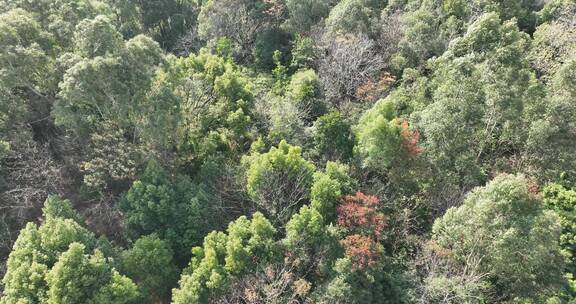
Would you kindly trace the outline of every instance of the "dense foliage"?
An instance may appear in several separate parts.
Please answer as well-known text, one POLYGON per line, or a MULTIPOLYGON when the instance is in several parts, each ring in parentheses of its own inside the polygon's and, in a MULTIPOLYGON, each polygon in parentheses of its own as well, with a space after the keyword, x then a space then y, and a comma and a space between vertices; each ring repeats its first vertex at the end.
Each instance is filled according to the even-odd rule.
POLYGON ((576 303, 576 2, 572 0, 91 0, 0 0, 0 278, 0 304, 261 303, 576 303))

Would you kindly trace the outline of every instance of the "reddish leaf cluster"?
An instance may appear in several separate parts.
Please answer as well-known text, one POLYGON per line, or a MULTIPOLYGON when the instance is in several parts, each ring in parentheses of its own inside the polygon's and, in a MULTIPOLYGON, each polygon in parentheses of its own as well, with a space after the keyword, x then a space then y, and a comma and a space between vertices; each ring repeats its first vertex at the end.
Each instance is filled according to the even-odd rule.
POLYGON ((373 236, 378 241, 382 240, 382 234, 386 226, 384 214, 378 211, 377 208, 379 201, 377 197, 366 195, 358 191, 354 196, 345 196, 342 203, 338 208, 338 224, 349 229, 350 232, 373 236))
POLYGON ((418 145, 419 139, 419 131, 411 131, 409 125, 408 121, 403 119, 399 123, 401 129, 400 132, 403 147, 407 150, 409 158, 414 158, 421 153, 421 149, 418 145))
POLYGON ((397 79, 394 76, 387 72, 385 72, 382 76, 380 80, 376 82, 370 79, 361 85, 356 89, 356 98, 364 101, 373 102, 377 100, 383 96, 397 79))
POLYGON ((380 256, 382 253, 381 246, 371 237, 355 234, 346 237, 345 239, 341 241, 342 244, 345 249, 346 255, 352 259, 354 269, 361 269, 374 266, 379 260, 380 256))
POLYGON ((386 226, 385 218, 383 213, 377 210, 379 203, 378 197, 373 196, 369 196, 358 191, 354 196, 345 196, 342 203, 338 208, 338 224, 348 229, 349 234, 341 243, 345 249, 346 255, 352 259, 354 269, 361 269, 366 267, 370 267, 377 263, 382 253, 381 245, 379 243, 383 238, 383 233, 386 226))
POLYGON ((274 18, 278 18, 282 16, 284 11, 284 7, 281 1, 275 0, 263 0, 263 1, 266 6, 265 11, 264 9, 264 14, 274 18))

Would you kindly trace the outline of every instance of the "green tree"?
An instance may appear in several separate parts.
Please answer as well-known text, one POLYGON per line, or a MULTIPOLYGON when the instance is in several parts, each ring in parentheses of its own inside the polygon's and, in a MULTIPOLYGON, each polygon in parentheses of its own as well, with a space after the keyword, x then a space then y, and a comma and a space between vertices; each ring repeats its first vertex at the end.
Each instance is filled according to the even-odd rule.
POLYGON ((576 173, 576 162, 572 156, 576 151, 574 145, 570 144, 576 140, 576 128, 573 123, 573 118, 576 113, 576 107, 574 103, 576 96, 575 84, 576 60, 564 63, 556 73, 549 86, 547 100, 535 111, 535 115, 531 117, 533 121, 529 130, 525 158, 534 166, 531 171, 543 180, 551 180, 562 174, 573 177, 576 173))
MULTIPOLYGON (((195 5, 195 1, 187 0, 180 1, 180 0, 153 0, 149 1, 137 1, 137 6, 136 10, 140 13, 139 19, 143 27, 165 49, 169 50, 173 48, 181 36, 194 25, 197 13, 195 5)), ((122 12, 125 18, 129 13, 128 8, 122 12)))
POLYGON ((111 278, 109 282, 97 291, 93 298, 92 303, 97 304, 131 304, 140 303, 141 295, 139 294, 138 287, 128 278, 122 275, 113 269, 111 278))
POLYGON ((548 295, 559 287, 562 282, 563 263, 558 242, 561 230, 558 217, 554 212, 545 210, 540 200, 535 193, 530 192, 528 179, 521 175, 500 175, 484 187, 476 189, 467 196, 462 206, 449 209, 444 216, 436 220, 433 227, 432 238, 437 244, 450 251, 449 258, 465 266, 473 261, 479 261, 477 265, 467 265, 471 267, 478 267, 479 274, 484 274, 484 280, 489 283, 496 295, 504 300, 519 298, 534 299, 540 296, 548 295))
POLYGON ((342 251, 338 240, 339 234, 337 229, 329 223, 328 219, 324 218, 320 212, 312 205, 305 205, 296 213, 292 217, 286 225, 286 235, 282 242, 285 252, 284 266, 291 270, 295 275, 300 276, 313 284, 312 289, 317 287, 313 285, 320 285, 332 272, 331 268, 336 259, 342 255, 342 251))
POLYGON ((54 37, 39 24, 31 13, 20 8, 0 12, 0 43, 2 47, 0 54, 0 139, 2 145, 2 154, 6 155, 11 147, 17 147, 19 143, 24 142, 30 131, 35 131, 40 135, 49 132, 48 123, 42 120, 35 123, 27 123, 46 118, 49 113, 51 98, 56 89, 57 85, 53 78, 54 55, 57 51, 57 47, 54 37), (11 144, 14 140, 16 144, 11 144))
POLYGON ((286 0, 286 7, 289 15, 284 25, 293 33, 301 33, 309 31, 311 27, 317 23, 323 18, 327 16, 330 10, 330 5, 329 1, 321 0, 286 0))
POLYGON ((544 22, 537 27, 533 35, 532 45, 533 45, 530 57, 531 63, 537 71, 541 80, 548 81, 554 77, 554 73, 558 70, 563 63, 576 59, 576 46, 573 42, 576 37, 576 33, 569 21, 565 16, 569 16, 576 12, 576 4, 570 1, 559 0, 557 1, 550 1, 539 13, 540 17, 544 22))
POLYGON ((211 156, 230 156, 248 149, 251 136, 250 131, 253 121, 253 97, 249 80, 239 69, 236 65, 224 58, 209 53, 204 49, 197 55, 193 54, 186 58, 172 59, 170 63, 170 69, 166 72, 167 85, 171 85, 174 93, 179 99, 181 120, 178 129, 178 147, 181 160, 185 165, 197 166, 211 156))
POLYGON ((181 277, 179 288, 173 290, 173 296, 172 301, 176 304, 185 303, 189 304, 198 303, 205 303, 211 296, 216 295, 226 289, 228 283, 232 276, 237 277, 253 272, 255 264, 274 261, 278 255, 278 246, 274 239, 276 231, 261 213, 255 213, 250 221, 244 215, 228 225, 227 233, 219 232, 211 232, 205 237, 203 246, 192 248, 193 255, 189 267, 181 277))
POLYGON ((32 223, 28 224, 21 232, 8 259, 7 272, 3 280, 5 288, 3 297, 0 301, 1 304, 24 303, 103 303, 104 298, 115 304, 130 303, 137 303, 139 296, 136 285, 128 279, 117 274, 110 261, 97 248, 104 244, 95 239, 94 235, 78 222, 80 219, 68 201, 52 196, 47 199, 44 208, 44 223, 39 227, 32 223))
POLYGON ((345 161, 349 160, 352 156, 354 144, 354 136, 350 126, 343 118, 340 112, 332 112, 319 117, 314 123, 314 146, 315 152, 319 155, 321 159, 325 159, 334 161, 338 160, 345 161))
POLYGON ((86 19, 82 21, 77 25, 74 38, 74 49, 76 53, 84 58, 93 58, 99 56, 103 56, 116 53, 122 48, 123 42, 122 35, 117 31, 115 26, 109 18, 103 15, 99 15, 93 19, 86 19))
POLYGON ((272 147, 269 152, 261 154, 257 153, 244 158, 247 165, 246 178, 246 185, 248 194, 252 200, 254 200, 260 209, 270 216, 273 220, 284 224, 296 210, 295 209, 307 202, 310 196, 310 188, 312 184, 315 167, 301 156, 301 148, 290 145, 283 140, 277 147, 272 147))
POLYGON ((137 36, 124 43, 123 47, 117 51, 117 55, 91 58, 84 58, 67 70, 60 85, 59 99, 54 105, 53 113, 56 123, 71 128, 80 134, 88 134, 96 128, 101 122, 110 120, 122 127, 143 127, 137 123, 145 121, 150 104, 145 102, 152 83, 152 78, 158 66, 163 60, 163 54, 157 43, 145 36, 137 36))
POLYGON ((53 195, 49 195, 44 204, 42 210, 44 217, 48 219, 55 218, 70 219, 83 226, 83 220, 73 207, 70 201, 61 199, 59 196, 53 195))
POLYGON ((543 192, 543 201, 549 209, 553 210, 559 215, 562 228, 562 234, 560 238, 560 244, 563 256, 566 258, 566 265, 565 269, 566 275, 570 282, 570 286, 568 290, 567 298, 572 297, 576 297, 576 225, 576 189, 565 186, 557 183, 553 183, 544 187, 543 192))
POLYGON ((326 164, 325 172, 315 172, 313 178, 313 183, 311 189, 311 202, 310 206, 318 211, 323 216, 326 223, 334 222, 336 218, 336 206, 340 203, 340 199, 345 195, 352 194, 353 189, 357 187, 357 181, 353 179, 349 176, 349 166, 338 163, 328 161, 326 164))
POLYGON ((78 243, 72 243, 67 251, 63 252, 56 263, 46 275, 46 280, 48 287, 48 298, 47 303, 77 303, 82 302, 99 304, 104 303, 120 304, 129 303, 138 303, 139 295, 136 285, 129 279, 121 275, 110 266, 100 251, 95 250, 93 255, 89 255, 85 254, 85 246, 78 243))
POLYGON ((155 233, 169 243, 175 254, 177 263, 181 263, 189 257, 189 248, 199 243, 205 232, 209 231, 211 227, 209 223, 207 203, 204 199, 202 191, 191 182, 189 178, 182 176, 172 177, 157 161, 151 160, 148 164, 143 176, 135 182, 120 203, 120 207, 124 214, 124 222, 127 227, 129 235, 132 239, 155 233))
POLYGON ((93 18, 101 14, 105 15, 110 13, 110 8, 105 1, 65 0, 58 0, 54 1, 46 0, 42 0, 31 2, 24 0, 2 0, 0 6, 2 11, 7 11, 11 9, 21 9, 26 11, 31 14, 36 21, 40 24, 42 28, 48 30, 57 41, 57 45, 66 50, 71 48, 73 44, 73 39, 76 27, 82 20, 93 18))
POLYGON ((46 280, 48 287, 48 299, 47 303, 54 304, 59 303, 66 304, 77 303, 91 298, 95 291, 99 288, 102 281, 105 281, 110 274, 110 270, 102 254, 98 250, 91 256, 85 255, 85 246, 79 243, 71 243, 69 249, 61 254, 57 261, 52 268, 46 275, 46 280))
POLYGON ((395 117, 396 112, 394 102, 390 99, 386 98, 379 101, 369 110, 362 116, 356 128, 356 135, 358 142, 355 148, 356 153, 363 158, 363 166, 374 169, 386 170, 394 166, 398 166, 400 161, 412 159, 418 155, 420 151, 418 147, 418 133, 410 130, 406 120, 395 117))
POLYGON ((285 89, 286 91, 285 95, 289 102, 295 103, 300 110, 304 113, 306 113, 306 120, 311 121, 325 112, 325 106, 322 101, 321 96, 321 89, 320 82, 317 75, 314 70, 310 69, 298 71, 291 76, 290 81, 285 89))
POLYGON ((52 36, 42 28, 40 24, 34 19, 32 14, 22 9, 16 9, 2 13, 0 25, 2 32, 0 35, 0 41, 3 46, 0 56, 0 62, 3 71, 0 83, 6 89, 17 87, 27 88, 41 96, 40 92, 54 88, 50 78, 50 69, 53 59, 50 55, 56 46, 52 36))
POLYGON ((333 273, 329 280, 319 288, 318 292, 314 296, 319 303, 414 303, 416 300, 411 293, 413 287, 410 282, 410 277, 390 259, 387 260, 366 271, 359 271, 355 270, 351 261, 347 258, 340 258, 333 263, 333 273))
POLYGON ((326 20, 326 27, 332 32, 340 34, 357 34, 359 33, 370 34, 372 31, 373 24, 377 22, 383 3, 379 1, 369 0, 345 0, 339 2, 330 12, 326 20))
POLYGON ((464 36, 453 41, 447 51, 438 59, 431 62, 434 70, 434 74, 429 85, 431 90, 428 94, 432 97, 424 109, 412 114, 424 139, 421 144, 424 153, 439 175, 452 183, 465 188, 479 184, 486 179, 486 173, 493 168, 506 166, 504 159, 510 155, 520 155, 526 143, 529 118, 536 111, 537 100, 542 97, 543 91, 529 65, 527 58, 530 45, 528 35, 520 31, 513 21, 502 22, 496 13, 488 13, 481 16, 472 24, 464 36))
POLYGON ((310 37, 298 34, 297 33, 292 43, 292 47, 291 52, 292 57, 290 67, 295 69, 302 68, 306 68, 311 66, 314 62, 316 49, 314 44, 314 40, 310 37))
POLYGON ((288 33, 279 28, 274 27, 265 29, 256 35, 253 52, 254 62, 260 68, 268 70, 273 68, 275 66, 274 53, 275 51, 279 51, 285 54, 287 53, 289 47, 288 43, 290 37, 288 33))
POLYGON ((322 243, 325 232, 324 220, 322 216, 315 208, 304 205, 299 211, 293 215, 286 225, 286 235, 285 242, 289 249, 295 250, 304 243, 305 245, 312 246, 318 245, 322 243))
POLYGON ((141 288, 142 294, 147 295, 151 303, 155 301, 160 301, 168 296, 172 287, 176 284, 177 280, 178 270, 173 261, 173 253, 169 245, 164 241, 153 234, 154 235, 145 236, 138 239, 131 248, 123 252, 121 256, 121 264, 125 274, 134 280, 141 288))

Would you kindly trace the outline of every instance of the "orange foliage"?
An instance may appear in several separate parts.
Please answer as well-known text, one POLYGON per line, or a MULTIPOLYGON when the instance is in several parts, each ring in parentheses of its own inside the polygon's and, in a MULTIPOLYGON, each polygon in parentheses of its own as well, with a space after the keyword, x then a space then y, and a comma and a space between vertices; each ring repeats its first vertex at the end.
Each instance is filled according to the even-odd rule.
POLYGON ((376 84, 372 79, 367 80, 364 84, 360 85, 356 90, 356 98, 361 100, 370 102, 374 102, 383 96, 385 92, 389 89, 396 80, 394 76, 387 72, 385 72, 376 84))
POLYGON ((279 18, 283 14, 284 8, 284 7, 281 1, 275 0, 263 0, 266 6, 266 9, 264 10, 264 14, 274 18, 279 18))
POLYGON ((421 153, 421 149, 418 145, 419 139, 419 131, 411 131, 409 125, 408 121, 404 119, 399 121, 399 125, 401 129, 400 133, 403 147, 405 148, 410 158, 415 158, 421 153))
POLYGON ((345 196, 342 203, 338 208, 338 224, 347 228, 351 231, 374 236, 378 241, 382 239, 383 235, 382 234, 386 226, 384 214, 380 212, 376 209, 379 204, 378 198, 374 196, 368 196, 358 191, 355 196, 345 196))
POLYGON ((341 243, 345 250, 347 256, 351 258, 354 269, 361 269, 366 267, 370 267, 377 263, 382 253, 380 242, 384 237, 383 233, 386 226, 385 216, 382 212, 378 211, 379 201, 377 197, 366 195, 358 191, 354 196, 348 196, 344 197, 342 203, 338 208, 338 224, 347 228, 350 234, 341 243))
POLYGON ((341 243, 345 249, 346 255, 352 259, 354 269, 361 269, 374 266, 379 260, 381 253, 381 248, 379 244, 370 237, 355 234, 346 237, 341 243))

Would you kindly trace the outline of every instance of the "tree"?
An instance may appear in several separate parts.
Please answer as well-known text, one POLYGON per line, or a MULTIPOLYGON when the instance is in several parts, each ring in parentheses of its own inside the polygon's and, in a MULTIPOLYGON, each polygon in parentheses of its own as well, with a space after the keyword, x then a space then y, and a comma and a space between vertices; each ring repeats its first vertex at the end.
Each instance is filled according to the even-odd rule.
POLYGON ((76 303, 85 301, 89 303, 112 303, 116 304, 137 303, 139 296, 134 283, 125 277, 119 275, 112 266, 110 261, 97 249, 99 245, 93 234, 84 227, 68 200, 62 200, 57 197, 49 197, 45 204, 44 211, 44 223, 39 227, 32 223, 28 224, 21 232, 9 257, 7 265, 7 272, 3 280, 5 287, 4 297, 0 300, 2 304, 21 303, 76 303), (105 298, 110 302, 102 302, 105 298))
POLYGON ((120 207, 124 214, 124 222, 127 227, 129 235, 132 239, 138 239, 139 237, 155 233, 161 238, 167 241, 175 254, 176 262, 182 264, 189 256, 189 248, 200 242, 205 232, 209 231, 211 226, 207 217, 208 207, 200 189, 193 184, 188 177, 180 176, 172 177, 157 161, 151 160, 140 180, 135 181, 120 203, 120 207))
POLYGON ((330 6, 329 1, 322 0, 318 1, 312 0, 286 0, 286 8, 288 12, 288 18, 284 24, 292 33, 301 33, 309 31, 312 26, 328 15, 330 6))
POLYGON ((53 195, 49 195, 45 201, 42 210, 43 215, 47 219, 59 218, 66 219, 70 219, 79 224, 83 225, 83 220, 74 208, 69 200, 64 200, 58 196, 53 195))
POLYGON ((286 97, 291 103, 295 103, 298 108, 304 113, 306 113, 306 120, 311 121, 325 112, 325 106, 321 100, 321 91, 320 82, 315 72, 311 69, 297 71, 297 72, 292 75, 286 89, 286 97))
POLYGON ((573 145, 567 144, 576 140, 576 128, 573 123, 573 118, 576 113, 576 108, 573 101, 576 97, 576 89, 574 91, 576 67, 576 59, 563 64, 557 72, 548 88, 547 102, 536 111, 528 133, 528 137, 524 156, 533 167, 527 169, 543 180, 553 180, 562 174, 572 176, 576 173, 576 164, 571 156, 575 151, 573 145))
MULTIPOLYGON (((143 28, 147 30, 150 36, 154 37, 164 49, 171 50, 175 45, 179 37, 185 33, 191 26, 195 25, 195 20, 197 16, 197 8, 194 1, 184 0, 186 1, 171 0, 167 1, 137 1, 137 10, 140 14, 139 18, 143 28)), ((134 12, 129 12, 129 7, 121 12, 123 18, 134 12)))
POLYGON ((539 14, 541 19, 545 21, 537 27, 533 35, 532 45, 533 45, 530 56, 530 61, 539 75, 539 79, 546 81, 550 81, 553 77, 555 72, 559 69, 562 63, 568 62, 574 59, 575 50, 576 46, 572 42, 576 36, 576 32, 570 22, 570 18, 576 11, 576 5, 568 1, 550 1, 542 10, 539 14))
POLYGON ((379 1, 367 0, 345 0, 340 2, 331 10, 326 22, 326 26, 328 30, 334 33, 343 34, 351 33, 354 34, 371 34, 373 24, 377 21, 383 4, 379 1))
POLYGON ((560 233, 560 227, 557 215, 551 211, 544 210, 540 200, 530 189, 528 180, 523 175, 500 175, 484 187, 478 188, 468 194, 462 206, 449 209, 444 216, 436 220, 433 227, 432 238, 438 245, 450 251, 448 258, 464 266, 472 260, 480 261, 477 269, 481 273, 488 273, 483 280, 488 283, 500 300, 510 300, 516 298, 532 299, 552 294, 562 284, 562 275, 563 263, 558 244, 560 233))
POLYGON ((309 139, 309 135, 307 129, 309 115, 308 111, 303 111, 298 105, 287 98, 275 94, 271 94, 270 98, 265 103, 256 103, 256 111, 263 118, 264 129, 267 133, 265 138, 266 142, 273 145, 279 143, 284 140, 295 145, 304 146, 309 139))
POLYGON ((321 44, 322 48, 327 54, 321 58, 318 72, 325 92, 326 100, 332 104, 340 105, 347 99, 354 99, 358 88, 368 80, 378 76, 378 75, 384 67, 384 61, 374 41, 365 35, 361 34, 348 38, 341 38, 335 39, 331 33, 324 36, 321 44))
POLYGON ((420 301, 427 303, 476 303, 488 300, 490 291, 490 283, 485 280, 487 273, 482 272, 479 265, 483 257, 475 256, 469 256, 466 265, 462 265, 448 258, 451 253, 450 249, 444 248, 433 241, 430 241, 424 244, 419 256, 416 260, 416 265, 421 271, 421 275, 424 279, 418 288, 420 301))
POLYGON ((576 276, 576 218, 575 214, 576 204, 576 189, 557 183, 553 183, 544 187, 543 191, 543 201, 548 209, 553 210, 559 215, 562 229, 562 233, 560 237, 560 245, 562 253, 566 260, 565 272, 570 284, 566 297, 568 298, 576 296, 575 280, 576 276))
MULTIPOLYGON (((469 11, 479 9, 468 7, 476 5, 468 2, 460 1, 422 1, 413 8, 408 8, 408 11, 397 18, 393 15, 389 16, 382 16, 382 19, 387 18, 393 18, 401 24, 401 34, 397 36, 392 36, 397 39, 398 46, 395 48, 396 52, 391 56, 391 66, 396 70, 401 70, 407 67, 414 67, 423 65, 426 61, 434 56, 440 56, 447 48, 449 41, 462 34, 466 29, 466 23, 471 22, 472 17, 469 11)), ((385 29, 389 31, 389 27, 395 27, 395 23, 385 23, 385 29)), ((392 12, 385 12, 388 14, 394 14, 392 12)))
POLYGON ((276 231, 261 213, 255 213, 250 221, 244 215, 228 225, 227 233, 219 232, 211 232, 205 237, 203 247, 196 247, 192 249, 193 255, 189 267, 181 277, 179 288, 173 290, 173 296, 172 301, 176 304, 189 303, 205 303, 211 297, 225 290, 230 278, 242 276, 252 272, 258 263, 272 262, 277 258, 278 250, 274 237, 276 231))
MULTIPOLYGON (((63 125, 73 129, 80 134, 90 134, 102 121, 111 121, 122 127, 143 127, 137 123, 146 120, 149 107, 154 105, 145 102, 152 83, 152 78, 158 66, 163 60, 163 54, 157 43, 141 34, 124 43, 123 47, 116 51, 117 55, 110 54, 104 57, 84 58, 67 70, 60 85, 60 97, 54 105, 53 114, 57 124, 63 125)), ((100 26, 97 30, 104 30, 100 26)))
POLYGON ((54 54, 58 52, 58 46, 53 36, 42 27, 40 23, 36 21, 31 13, 20 8, 13 9, 1 12, 0 31, 0 42, 3 46, 0 55, 0 126, 3 155, 5 156, 10 145, 14 148, 21 146, 21 142, 25 141, 28 132, 33 132, 40 137, 44 137, 53 131, 53 125, 45 119, 49 115, 51 99, 57 88, 57 83, 53 77, 54 54))
POLYGON ((110 270, 107 266, 104 258, 100 252, 96 251, 93 256, 89 256, 85 255, 85 246, 78 243, 72 243, 67 251, 63 252, 56 263, 46 275, 46 280, 48 287, 48 303, 54 304, 59 303, 66 304, 77 303, 83 300, 92 298, 93 293, 97 290, 101 282, 106 280, 106 277, 110 275, 110 270))
POLYGON ((415 158, 420 152, 418 145, 419 135, 417 131, 411 131, 407 122, 403 119, 395 118, 395 105, 392 99, 387 98, 379 101, 361 117, 359 124, 356 128, 357 132, 358 143, 355 150, 363 159, 363 165, 369 168, 385 170, 393 166, 398 166, 397 162, 404 160, 409 160, 415 158))
POLYGON ((488 13, 481 16, 472 24, 464 36, 453 41, 447 51, 433 63, 434 74, 429 85, 431 99, 423 110, 413 113, 412 118, 424 139, 421 143, 423 152, 433 166, 446 181, 464 190, 482 183, 486 178, 486 173, 499 165, 505 168, 506 163, 503 159, 521 154, 525 145, 528 127, 526 118, 530 117, 536 110, 537 100, 542 97, 543 91, 528 63, 529 36, 519 30, 513 21, 502 22, 496 13, 488 13))
POLYGON ((303 243, 310 246, 316 246, 322 243, 325 232, 324 220, 322 216, 315 208, 305 205, 300 209, 298 213, 295 213, 286 225, 286 236, 285 241, 288 247, 288 248, 295 249, 303 243))
POLYGON ((278 51, 286 54, 289 47, 289 34, 281 29, 279 28, 273 27, 271 28, 267 28, 258 33, 255 40, 253 53, 254 61, 256 66, 267 70, 273 68, 275 64, 274 53, 278 51))
POLYGON ((224 293, 214 298, 210 299, 211 303, 219 304, 230 303, 287 303, 305 300, 311 288, 311 283, 293 273, 290 265, 276 263, 272 264, 259 266, 257 271, 252 274, 238 278, 234 278, 230 285, 224 293))
POLYGON ((292 57, 290 67, 298 69, 299 68, 305 68, 310 67, 313 65, 316 58, 316 47, 314 43, 314 40, 310 37, 299 34, 296 35, 292 43, 291 55, 292 57))
POLYGON ((74 40, 74 47, 75 53, 84 58, 93 58, 99 56, 103 56, 116 53, 122 48, 123 41, 122 36, 116 29, 112 21, 102 14, 93 19, 85 19, 78 24, 76 28, 74 40))
POLYGON ((14 1, 8 0, 3 0, 0 4, 1 10, 21 9, 29 12, 42 28, 47 29, 53 36, 61 48, 67 50, 72 46, 72 42, 76 26, 83 20, 93 18, 101 14, 105 15, 109 13, 110 7, 103 1, 88 2, 84 0, 62 0, 54 1, 44 0, 36 1, 32 3, 24 0, 18 0, 14 1))
POLYGON ((104 304, 108 303, 119 304, 123 304, 140 303, 141 295, 140 295, 136 285, 128 278, 122 275, 115 270, 112 270, 112 275, 108 284, 100 288, 95 295, 92 302, 95 304, 104 304))
POLYGON ((314 165, 301 157, 301 148, 290 145, 283 140, 277 147, 272 147, 269 152, 262 154, 255 154, 250 156, 245 159, 247 165, 246 178, 246 184, 248 195, 254 200, 258 207, 272 218, 276 222, 281 223, 285 223, 296 210, 295 209, 307 202, 310 196, 310 189, 315 169, 314 165))
POLYGON ((346 255, 352 262, 353 269, 362 269, 374 267, 380 260, 383 253, 383 248, 380 243, 384 238, 384 230, 387 225, 385 219, 384 214, 378 210, 379 201, 377 197, 373 196, 367 196, 358 191, 355 196, 345 196, 342 203, 338 208, 338 218, 337 223, 341 226, 345 227, 348 235, 341 242, 345 250, 346 255))
POLYGON ((340 202, 341 197, 352 193, 352 189, 356 187, 357 181, 349 176, 349 166, 338 163, 329 161, 326 164, 325 172, 316 172, 313 177, 314 181, 311 188, 311 202, 310 206, 318 211, 324 218, 327 223, 336 221, 336 207, 340 202))
POLYGON ((186 58, 172 59, 166 76, 167 80, 165 84, 171 86, 174 93, 179 99, 181 120, 178 126, 178 148, 181 160, 185 165, 197 167, 210 156, 224 156, 228 157, 247 150, 251 136, 250 131, 253 121, 253 98, 250 82, 246 75, 240 71, 238 66, 225 58, 210 54, 206 49, 195 55, 193 54, 186 58))
POLYGON ((370 268, 361 271, 353 266, 353 262, 348 258, 340 258, 333 263, 333 273, 329 280, 319 288, 318 292, 314 294, 314 299, 321 303, 415 303, 416 300, 411 293, 412 286, 410 282, 410 277, 390 259, 386 259, 370 268))
POLYGON ((252 52, 258 34, 269 28, 282 13, 283 8, 280 4, 274 1, 249 0, 235 1, 218 1, 210 0, 202 3, 201 9, 198 18, 198 32, 201 38, 205 40, 214 42, 223 37, 230 39, 235 47, 235 52, 236 56, 241 62, 245 62, 249 57, 252 52))
POLYGON ((80 164, 81 169, 85 174, 83 180, 85 186, 87 186, 89 191, 103 193, 108 190, 112 190, 117 193, 126 189, 129 182, 135 179, 138 167, 142 162, 143 154, 142 147, 132 142, 127 142, 125 136, 125 130, 120 128, 112 122, 104 122, 90 136, 90 148, 85 162, 80 164))
POLYGON ((131 248, 123 252, 121 256, 121 264, 125 274, 134 280, 140 286, 143 295, 147 295, 150 302, 159 301, 168 297, 171 289, 177 281, 178 270, 173 261, 173 253, 169 244, 165 241, 153 234, 151 235, 142 237, 137 240, 131 248))
POLYGON ((46 281, 48 285, 48 298, 47 303, 76 303, 87 300, 90 303, 100 304, 106 303, 121 304, 138 303, 140 296, 134 283, 126 277, 122 276, 109 265, 100 251, 96 250, 93 255, 85 255, 85 245, 77 243, 72 243, 67 251, 63 252, 56 263, 46 276, 46 281))
POLYGON ((50 82, 43 81, 44 77, 49 74, 51 59, 47 53, 51 52, 56 45, 51 35, 42 29, 41 25, 36 21, 30 13, 22 9, 15 9, 3 13, 0 27, 2 31, 0 38, 4 47, 0 53, 0 63, 4 72, 1 79, 2 87, 6 89, 17 87, 27 88, 35 92, 43 91, 49 89, 53 89, 50 82))

